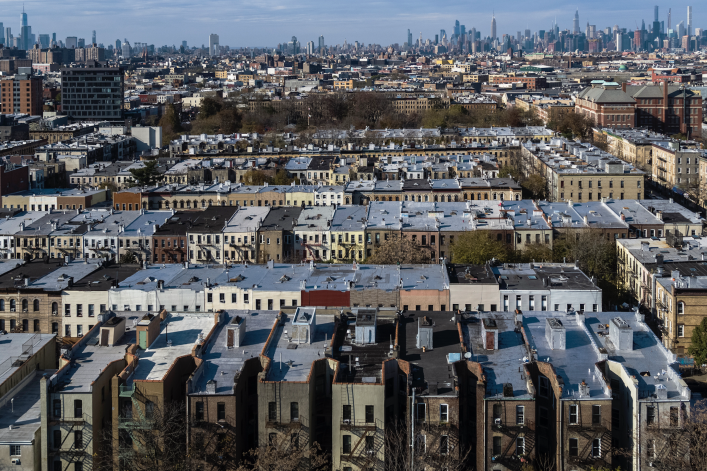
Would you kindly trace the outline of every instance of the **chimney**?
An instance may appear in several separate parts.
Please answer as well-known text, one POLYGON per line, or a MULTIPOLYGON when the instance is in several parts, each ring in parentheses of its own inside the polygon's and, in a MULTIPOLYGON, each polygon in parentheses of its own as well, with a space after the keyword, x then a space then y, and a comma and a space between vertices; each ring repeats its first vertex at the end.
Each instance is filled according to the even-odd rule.
POLYGON ((238 316, 235 316, 228 325, 227 344, 226 346, 229 348, 239 348, 245 345, 246 325, 246 318, 238 316))
POLYGON ((214 394, 216 393, 217 385, 217 381, 215 380, 209 380, 206 385, 206 392, 209 394, 214 394))
POLYGON ((433 350, 434 346, 433 343, 433 339, 434 321, 427 316, 423 316, 418 318, 418 330, 416 343, 416 347, 420 349, 424 348, 427 350, 433 350))
POLYGON ((498 326, 495 320, 490 318, 482 318, 481 329, 482 339, 483 345, 486 350, 496 350, 498 346, 498 326))
POLYGON ((663 219, 663 211, 657 211, 656 214, 657 219, 662 221, 663 219))
POLYGON ((553 350, 566 350, 566 330, 560 319, 556 318, 547 318, 546 321, 545 336, 549 346, 553 350))
POLYGON ((158 280, 157 283, 157 288, 159 289, 163 289, 164 287, 164 280, 158 280))
POLYGON ((659 384, 657 385, 656 386, 656 399, 659 400, 667 400, 667 391, 668 393, 666 386, 663 384, 659 384))
POLYGON ((585 398, 590 396, 590 389, 586 382, 582 381, 579 385, 578 391, 579 393, 579 397, 581 398, 585 398))
POLYGON ((359 345, 372 345, 376 343, 377 310, 373 309, 359 309, 356 315, 355 326, 355 343, 359 345))
POLYGON ((623 82, 621 88, 622 86, 622 92, 626 93, 627 87, 627 83, 625 82, 623 82))
POLYGON ((618 316, 610 320, 609 329, 609 337, 614 346, 617 351, 633 351, 633 332, 631 326, 624 320, 618 316))

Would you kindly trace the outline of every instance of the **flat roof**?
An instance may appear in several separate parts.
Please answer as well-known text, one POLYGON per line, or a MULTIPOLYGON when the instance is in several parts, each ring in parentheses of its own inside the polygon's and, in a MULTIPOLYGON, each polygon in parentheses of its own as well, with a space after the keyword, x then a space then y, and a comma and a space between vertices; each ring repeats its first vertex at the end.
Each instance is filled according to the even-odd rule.
MULTIPOLYGON (((109 364, 115 361, 124 359, 127 348, 136 342, 135 329, 127 330, 129 326, 126 326, 126 330, 123 336, 112 346, 99 346, 100 328, 95 328, 82 338, 83 343, 78 348, 74 347, 71 351, 71 364, 59 371, 57 382, 57 392, 74 393, 86 393, 91 392, 91 385, 109 364)), ((124 313, 128 315, 137 313, 124 313)))
POLYGON ((525 311, 523 315, 523 325, 530 344, 537 352, 536 360, 551 363, 557 375, 563 379, 563 398, 570 398, 579 399, 579 384, 584 381, 589 387, 590 399, 611 399, 607 386, 601 375, 597 374, 596 363, 602 360, 598 353, 592 345, 589 337, 583 326, 577 321, 577 317, 560 311, 525 311), (547 318, 555 318, 560 320, 566 332, 566 346, 564 350, 550 348, 545 336, 546 322, 547 318))
POLYGON ((8 333, 0 335, 0 384, 10 377, 13 374, 35 353, 45 347, 55 336, 55 334, 8 333))
POLYGON ((470 344, 469 351, 472 355, 470 360, 480 363, 487 377, 486 398, 504 398, 504 384, 511 384, 513 389, 513 399, 529 399, 533 397, 528 390, 528 379, 519 370, 523 364, 529 361, 529 353, 526 348, 521 333, 515 331, 514 312, 486 312, 481 316, 476 315, 468 316, 465 320, 469 334, 470 344), (494 320, 499 330, 497 350, 486 350, 483 345, 481 323, 485 320, 494 320))
POLYGON ((5 444, 31 445, 34 441, 36 431, 41 427, 41 396, 40 381, 45 374, 50 375, 57 370, 47 370, 43 371, 36 371, 33 378, 23 387, 14 394, 11 401, 7 400, 4 406, 0 407, 0 443, 5 444))
POLYGON ((201 333, 205 339, 214 327, 214 313, 191 313, 187 314, 172 315, 160 324, 161 331, 159 335, 146 350, 141 352, 137 367, 129 381, 140 380, 162 380, 177 358, 186 355, 190 355, 201 333))
MULTIPOLYGON (((340 360, 339 375, 336 381, 344 383, 369 383, 373 384, 382 382, 382 374, 383 362, 391 358, 391 347, 396 341, 396 319, 376 317, 376 337, 373 344, 356 343, 355 332, 357 321, 356 316, 347 317, 346 330, 350 330, 351 334, 346 334, 338 352, 334 352, 335 357, 340 360)), ((373 312, 373 309, 353 309, 353 315, 365 310, 373 312)), ((360 325, 372 326, 373 323, 364 321, 360 325)))
POLYGON ((470 332, 468 323, 460 323, 463 339, 460 339, 457 321, 451 321, 456 318, 457 314, 451 311, 408 311, 401 317, 399 341, 401 354, 401 358, 408 361, 419 368, 413 369, 413 387, 420 387, 425 394, 432 395, 456 395, 454 388, 454 372, 449 370, 449 365, 454 362, 463 360, 462 345, 470 345, 470 332), (423 352, 421 348, 417 349, 418 323, 421 317, 434 322, 432 343, 434 349, 423 352))
POLYGON ((334 316, 316 314, 316 326, 314 335, 311 343, 298 342, 287 339, 293 335, 293 322, 294 315, 282 315, 286 323, 277 326, 265 355, 272 359, 265 380, 277 382, 282 381, 305 381, 309 375, 314 361, 326 358, 325 353, 326 348, 331 345, 332 337, 334 333, 334 316))
POLYGON ((225 312, 225 321, 220 324, 213 333, 211 340, 202 354, 203 363, 200 374, 192 386, 191 394, 205 394, 207 382, 213 380, 217 381, 216 394, 230 394, 234 393, 235 378, 240 372, 246 360, 253 358, 258 358, 267 340, 278 315, 279 311, 266 311, 233 310, 225 312), (245 322, 246 334, 239 348, 227 348, 228 331, 236 317, 242 318, 245 322))

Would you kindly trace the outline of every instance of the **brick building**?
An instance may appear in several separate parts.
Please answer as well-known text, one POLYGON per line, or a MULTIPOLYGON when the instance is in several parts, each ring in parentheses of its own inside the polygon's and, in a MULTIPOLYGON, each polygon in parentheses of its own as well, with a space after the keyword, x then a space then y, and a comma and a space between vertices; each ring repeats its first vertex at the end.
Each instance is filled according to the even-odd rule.
POLYGON ((33 116, 41 116, 43 107, 43 85, 42 78, 24 74, 16 74, 13 79, 8 79, 0 81, 0 113, 14 114, 19 113, 27 114, 33 116))

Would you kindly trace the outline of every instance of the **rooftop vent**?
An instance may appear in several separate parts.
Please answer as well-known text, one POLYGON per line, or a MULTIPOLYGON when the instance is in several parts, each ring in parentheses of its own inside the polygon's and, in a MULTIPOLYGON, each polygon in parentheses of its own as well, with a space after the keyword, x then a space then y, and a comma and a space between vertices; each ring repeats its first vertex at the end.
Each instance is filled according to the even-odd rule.
POLYGON ((556 318, 547 318, 546 321, 545 336, 549 346, 553 350, 566 350, 566 330, 560 319, 556 318))
POLYGON ((633 332, 631 326, 625 320, 620 317, 614 317, 609 324, 609 337, 616 350, 621 351, 629 351, 633 350, 633 332))

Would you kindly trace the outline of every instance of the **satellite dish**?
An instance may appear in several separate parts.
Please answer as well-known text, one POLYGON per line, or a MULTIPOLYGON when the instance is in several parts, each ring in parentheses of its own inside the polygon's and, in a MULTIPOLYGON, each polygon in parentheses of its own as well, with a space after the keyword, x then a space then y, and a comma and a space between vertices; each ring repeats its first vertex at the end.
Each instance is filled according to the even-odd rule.
POLYGON ((464 356, 466 359, 470 359, 472 356, 473 355, 469 352, 466 352, 464 355, 464 356))

